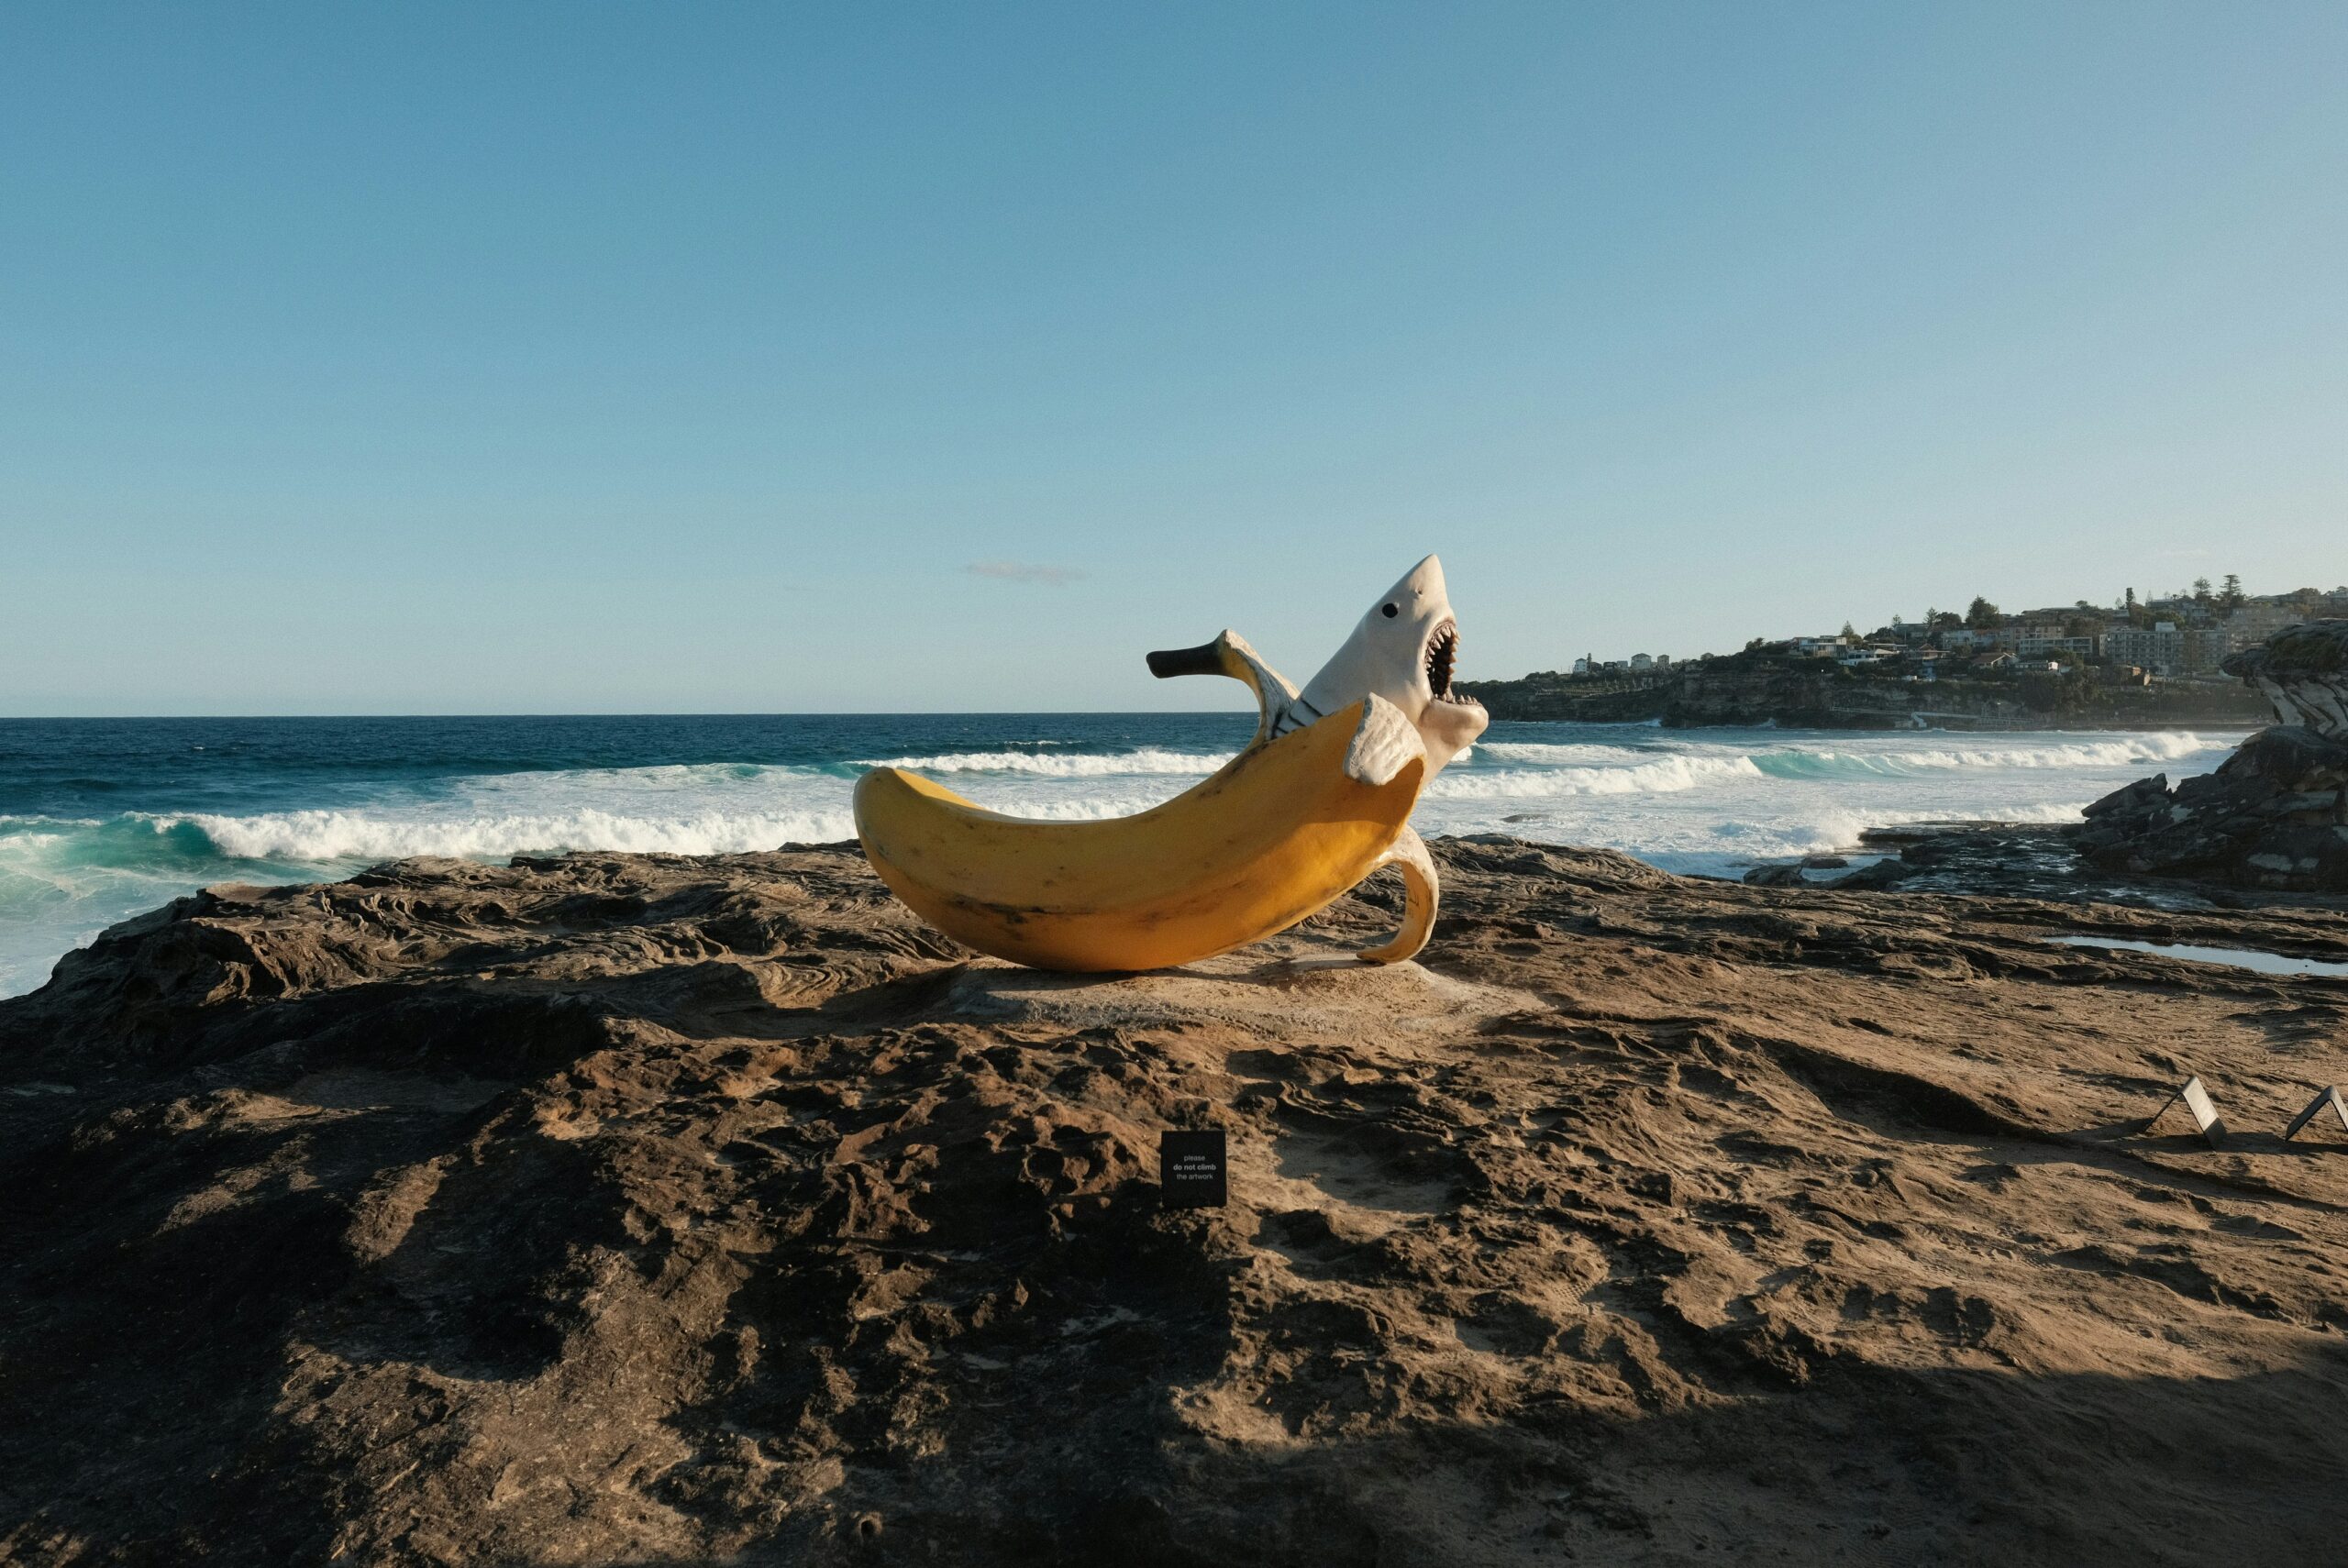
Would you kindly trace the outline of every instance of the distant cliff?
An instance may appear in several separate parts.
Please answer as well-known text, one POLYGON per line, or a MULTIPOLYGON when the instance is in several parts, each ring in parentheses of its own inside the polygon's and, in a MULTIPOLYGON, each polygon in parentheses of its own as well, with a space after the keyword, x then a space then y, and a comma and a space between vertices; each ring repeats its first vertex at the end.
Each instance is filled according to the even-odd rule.
POLYGON ((1769 724, 1811 728, 2031 728, 2051 725, 2129 728, 2186 723, 2259 725, 2272 721, 2265 702, 2238 682, 2165 682, 2150 687, 2109 686, 2063 677, 2027 675, 2009 679, 1911 681, 1873 678, 1839 669, 1818 670, 1724 660, 1663 675, 1605 681, 1540 673, 1517 680, 1461 683, 1460 690, 1482 702, 1496 720, 1628 723, 1657 720, 1671 727, 1769 724))
POLYGON ((1636 723, 1662 717, 1676 680, 1671 677, 1641 677, 1615 679, 1575 678, 1553 672, 1539 672, 1513 680, 1464 681, 1456 683, 1455 690, 1481 702, 1494 719, 1520 721, 1557 721, 1636 723))

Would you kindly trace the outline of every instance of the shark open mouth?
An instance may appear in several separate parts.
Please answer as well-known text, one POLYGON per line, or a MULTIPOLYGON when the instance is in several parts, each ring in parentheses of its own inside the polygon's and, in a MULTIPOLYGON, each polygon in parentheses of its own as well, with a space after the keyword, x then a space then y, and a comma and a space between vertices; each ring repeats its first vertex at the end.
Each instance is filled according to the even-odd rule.
POLYGON ((1424 666, 1431 692, 1435 701, 1467 706, 1480 706, 1474 699, 1451 692, 1453 670, 1460 636, 1455 620, 1445 619, 1430 634, 1424 656, 1424 666))

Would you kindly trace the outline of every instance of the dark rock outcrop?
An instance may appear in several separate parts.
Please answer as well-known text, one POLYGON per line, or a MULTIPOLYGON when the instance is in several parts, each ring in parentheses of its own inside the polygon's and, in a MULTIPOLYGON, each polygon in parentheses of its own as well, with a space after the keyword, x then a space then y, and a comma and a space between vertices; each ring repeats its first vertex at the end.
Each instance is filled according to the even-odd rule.
POLYGON ((2185 877, 2273 890, 2348 892, 2348 621, 2328 621, 2286 630, 2264 646, 2230 657, 2224 666, 2270 701, 2279 724, 2254 736, 2215 771, 2170 788, 2165 775, 2137 781, 2089 805, 2075 840, 2090 863, 2109 869, 2154 876, 2185 877))
POLYGON ((2288 628, 2260 646, 2232 656, 2223 663, 2226 672, 2240 677, 2266 698, 2282 726, 2300 726, 2336 739, 2348 740, 2348 620, 2328 620, 2288 628))
POLYGON ((2246 887, 2298 891, 2348 891, 2348 743, 2298 727, 2276 727, 2252 737, 2216 770, 2169 787, 2165 775, 2137 781, 2089 805, 2074 838, 2091 864, 2143 875, 2196 878, 2246 887))
POLYGON ((2049 942, 2067 933, 2317 952, 2348 938, 2348 915, 2318 910, 2215 914, 1745 887, 1671 878, 1617 856, 1480 839, 1439 842, 1446 905, 1427 964, 1366 969, 1342 955, 1391 925, 1398 893, 1381 879, 1272 944, 1168 974, 1058 977, 956 949, 890 898, 853 851, 399 863, 328 888, 219 889, 113 931, 0 1014, 0 1559, 26 1565, 1086 1564, 1920 1562, 2323 1562, 2345 1529, 2348 1155, 2273 1134, 2338 1061, 2348 981, 2276 977, 2049 942), (1234 1155, 1227 1208, 1166 1211, 1157 1198, 1157 1139, 1166 1127, 1222 1128, 1234 1155), (2135 1127, 2187 1070, 2202 1074, 2239 1132, 2224 1149, 2135 1127))

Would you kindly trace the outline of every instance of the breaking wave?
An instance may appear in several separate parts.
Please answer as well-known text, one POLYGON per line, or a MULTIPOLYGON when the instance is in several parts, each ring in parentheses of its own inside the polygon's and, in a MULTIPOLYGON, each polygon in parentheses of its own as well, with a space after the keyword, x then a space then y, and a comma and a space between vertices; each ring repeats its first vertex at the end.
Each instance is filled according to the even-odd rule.
POLYGON ((1835 774, 1892 776, 1916 771, 2014 768, 2028 769, 2118 768, 2139 763, 2180 760, 2215 748, 2197 734, 2179 733, 2050 745, 2006 746, 1977 745, 1876 752, 1814 745, 1778 747, 1753 754, 1763 772, 1789 777, 1817 777, 1835 774))
POLYGON ((1542 770, 1527 768, 1484 772, 1444 772, 1427 788, 1428 798, 1450 801, 1678 793, 1740 778, 1758 778, 1764 775, 1749 756, 1722 757, 1670 756, 1624 767, 1570 767, 1542 770))
POLYGON ((1000 773, 1069 778, 1143 775, 1206 776, 1231 761, 1235 753, 1193 753, 1155 748, 1140 748, 1114 754, 1037 755, 1016 751, 966 752, 866 760, 852 765, 858 767, 886 767, 936 773, 1000 773))
POLYGON ((1558 765, 1586 765, 1639 761, 1654 756, 1654 750, 1593 743, 1497 743, 1479 741, 1470 750, 1460 753, 1461 758, 1473 757, 1496 761, 1558 765))
MULTIPOLYGON (((852 839, 853 781, 869 766, 895 766, 937 776, 983 807, 1019 817, 1070 821, 1128 815, 1155 806, 1224 766, 1243 727, 1174 718, 1150 729, 1121 716, 1115 730, 1057 743, 1036 738, 1029 717, 990 729, 963 719, 925 730, 919 721, 870 722, 820 746, 764 721, 715 737, 748 761, 692 761, 681 745, 659 758, 569 735, 548 767, 410 767, 394 734, 352 763, 335 732, 320 735, 313 774, 238 760, 194 799, 180 792, 178 746, 160 780, 124 771, 144 794, 90 812, 118 783, 102 768, 77 770, 50 790, 61 808, 44 815, 28 790, 0 812, 0 997, 38 985, 58 955, 112 924, 212 882, 285 883, 340 878, 375 862, 426 855, 485 859, 578 849, 714 855, 852 839)), ((1480 742, 1431 784, 1416 813, 1423 834, 1496 833, 1622 849, 1669 869, 1730 875, 1771 856, 1848 848, 1866 826, 1929 819, 2074 820, 2084 802, 2156 768, 2178 778, 2213 767, 2237 737, 2174 733, 2117 734, 1661 731, 1649 726, 1556 726, 1521 729, 1480 742)), ((529 725, 418 743, 433 756, 529 750, 529 725)))
POLYGON ((699 812, 666 818, 581 808, 552 814, 404 818, 342 811, 296 811, 244 817, 199 814, 157 820, 158 831, 191 825, 228 858, 303 862, 377 861, 424 856, 489 857, 587 848, 628 852, 703 855, 771 849, 786 843, 836 842, 855 835, 847 812, 699 812))
MULTIPOLYGON (((1672 756, 1731 763, 1748 761, 1763 775, 1794 778, 1896 776, 1913 771, 2013 768, 2043 769, 2124 767, 2135 763, 2175 761, 2231 745, 2181 731, 2047 745, 2000 745, 1992 740, 1928 748, 1869 749, 1862 745, 1789 745, 1729 749, 1690 740, 1672 756)), ((1652 765, 1661 746, 1642 748, 1596 743, 1479 743, 1474 755, 1493 761, 1557 767, 1601 767, 1616 764, 1652 765)))

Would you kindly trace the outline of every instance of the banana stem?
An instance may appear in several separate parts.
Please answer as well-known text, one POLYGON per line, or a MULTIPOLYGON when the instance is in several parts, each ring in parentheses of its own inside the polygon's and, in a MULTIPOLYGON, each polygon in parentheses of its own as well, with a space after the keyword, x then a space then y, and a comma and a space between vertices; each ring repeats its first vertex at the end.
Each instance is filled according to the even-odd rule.
POLYGON ((1246 683, 1257 695, 1259 711, 1259 725, 1252 744, 1259 744, 1270 738, 1278 723, 1296 702, 1297 690, 1283 677, 1266 663, 1244 639, 1227 629, 1208 644, 1189 649, 1152 652, 1146 657, 1152 674, 1160 679, 1194 674, 1223 674, 1246 683))
POLYGON ((1400 835, 1371 868, 1392 865, 1401 867, 1405 884, 1405 909, 1401 928, 1388 944, 1357 954, 1363 961, 1377 964, 1395 963, 1413 957, 1428 942, 1439 906, 1439 885, 1436 868, 1425 845, 1414 830, 1405 824, 1400 835))

